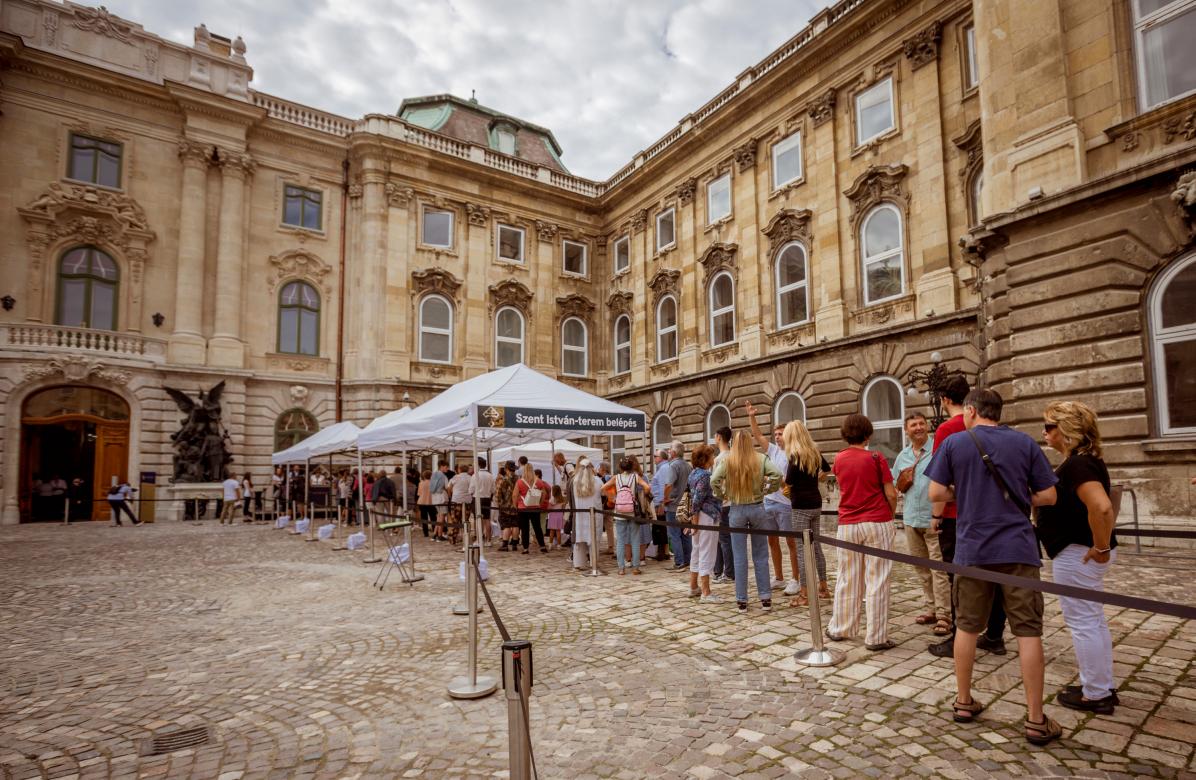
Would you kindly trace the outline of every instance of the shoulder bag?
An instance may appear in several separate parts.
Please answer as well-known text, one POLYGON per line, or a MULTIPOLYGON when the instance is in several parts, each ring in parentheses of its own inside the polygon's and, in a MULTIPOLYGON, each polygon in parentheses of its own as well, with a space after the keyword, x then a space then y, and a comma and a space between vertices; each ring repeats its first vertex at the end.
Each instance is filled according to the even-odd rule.
POLYGON ((986 468, 1001 489, 1004 499, 1014 504, 1028 520, 1031 515, 1031 508, 1022 500, 1020 496, 1012 492, 998 471, 976 435, 970 428, 966 431, 976 447, 986 468))

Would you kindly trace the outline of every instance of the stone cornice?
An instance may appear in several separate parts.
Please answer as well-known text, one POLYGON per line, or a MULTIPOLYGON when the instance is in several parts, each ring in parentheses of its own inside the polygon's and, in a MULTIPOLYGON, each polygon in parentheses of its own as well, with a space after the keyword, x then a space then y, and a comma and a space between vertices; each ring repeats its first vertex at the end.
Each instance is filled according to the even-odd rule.
POLYGON ((186 114, 198 114, 218 119, 248 128, 260 123, 267 117, 266 109, 247 103, 235 100, 181 84, 167 82, 164 87, 176 106, 186 114))

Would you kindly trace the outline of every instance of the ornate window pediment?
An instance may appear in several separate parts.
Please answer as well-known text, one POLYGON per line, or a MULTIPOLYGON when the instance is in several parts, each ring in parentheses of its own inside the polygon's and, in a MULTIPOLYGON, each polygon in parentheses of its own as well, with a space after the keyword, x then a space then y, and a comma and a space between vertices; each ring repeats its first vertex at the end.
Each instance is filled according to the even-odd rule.
POLYGON ((909 196, 905 186, 905 178, 909 169, 903 164, 882 166, 871 166, 859 176, 850 188, 844 193, 852 204, 851 222, 854 230, 858 229, 859 221, 872 207, 883 201, 891 201, 900 205, 908 215, 909 196))
POLYGON ((610 312, 615 315, 631 313, 634 297, 631 292, 622 290, 615 290, 607 299, 606 304, 610 312))
POLYGON ((729 271, 733 278, 737 278, 737 268, 736 259, 738 244, 717 242, 712 244, 704 251, 699 260, 704 268, 704 283, 708 283, 715 274, 724 270, 729 271))
POLYGON ((672 269, 660 268, 653 276, 649 282, 649 287, 653 293, 653 299, 654 305, 666 294, 678 295, 678 284, 680 276, 680 271, 672 269))
POLYGON ((443 269, 434 267, 419 271, 413 271, 412 276, 413 287, 417 293, 417 297, 432 293, 440 294, 451 300, 456 300, 456 295, 462 284, 454 275, 443 269))
POLYGON ((781 209, 761 231, 769 238, 769 256, 773 255, 779 247, 793 240, 802 240, 808 245, 812 239, 811 224, 812 214, 810 210, 781 209))
POLYGON ((519 310, 526 316, 530 310, 530 306, 534 294, 527 286, 515 279, 505 279, 489 287, 490 300, 489 305, 489 312, 491 316, 499 309, 506 306, 510 306, 519 310))
POLYGON ((573 293, 556 299, 559 322, 571 317, 575 317, 587 323, 592 323, 596 306, 590 299, 578 294, 573 293))
POLYGON ((284 279, 304 278, 315 282, 325 294, 331 294, 331 286, 327 278, 333 269, 312 252, 302 249, 295 249, 268 258, 272 270, 269 281, 269 288, 272 293, 284 279))
POLYGON ((72 237, 84 242, 103 240, 124 251, 138 242, 143 246, 156 238, 155 233, 149 229, 146 215, 142 207, 129 195, 89 185, 53 183, 44 192, 18 213, 30 224, 30 234, 40 233, 53 237, 72 237))

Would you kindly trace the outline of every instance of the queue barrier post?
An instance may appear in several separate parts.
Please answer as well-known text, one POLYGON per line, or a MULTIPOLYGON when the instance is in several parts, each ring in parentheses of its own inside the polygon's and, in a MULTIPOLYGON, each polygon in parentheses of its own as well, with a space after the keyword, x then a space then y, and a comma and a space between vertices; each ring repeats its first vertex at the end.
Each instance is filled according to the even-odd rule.
POLYGON ((507 701, 509 736, 509 780, 530 780, 532 772, 528 710, 533 668, 532 643, 526 640, 509 640, 502 643, 502 655, 503 686, 507 701))
POLYGON ((199 499, 200 498, 196 497, 192 499, 193 501, 193 515, 192 519, 198 523, 200 519, 199 506, 199 499))
POLYGON ((70 496, 64 496, 64 525, 69 525, 70 521, 70 496))
POLYGON ((466 531, 466 548, 468 555, 468 561, 466 565, 466 591, 468 622, 467 675, 451 680, 447 691, 453 699, 475 699, 487 696, 495 692, 498 684, 493 677, 479 676, 477 670, 478 612, 480 608, 478 601, 478 572, 477 565, 480 560, 480 544, 470 544, 468 540, 468 531, 466 531))
POLYGON ((815 566, 815 554, 813 546, 813 536, 810 529, 803 529, 803 553, 804 577, 809 607, 812 644, 811 648, 800 650, 793 655, 797 663, 815 667, 833 666, 842 661, 844 656, 840 651, 825 648, 823 640, 823 632, 818 594, 818 584, 815 566))
MULTIPOLYGON (((464 508, 462 508, 461 528, 463 544, 464 564, 467 570, 466 575, 466 588, 465 601, 457 602, 452 609, 452 615, 471 615, 471 622, 475 620, 472 616, 481 611, 481 607, 476 598, 476 593, 472 598, 469 594, 469 581, 471 565, 471 537, 469 524, 464 517, 464 508)), ((452 504, 450 503, 446 521, 446 525, 453 522, 452 504)))
MULTIPOLYGON (((362 561, 365 563, 378 563, 383 560, 377 556, 375 550, 375 527, 377 523, 376 512, 368 509, 364 508, 369 524, 369 557, 362 561)), ((375 511, 378 506, 375 505, 375 511)))
POLYGON ((599 570, 598 565, 598 540, 597 521, 600 516, 596 513, 595 508, 591 507, 589 510, 590 539, 589 540, 589 556, 592 570, 585 575, 590 577, 605 576, 605 573, 599 570))

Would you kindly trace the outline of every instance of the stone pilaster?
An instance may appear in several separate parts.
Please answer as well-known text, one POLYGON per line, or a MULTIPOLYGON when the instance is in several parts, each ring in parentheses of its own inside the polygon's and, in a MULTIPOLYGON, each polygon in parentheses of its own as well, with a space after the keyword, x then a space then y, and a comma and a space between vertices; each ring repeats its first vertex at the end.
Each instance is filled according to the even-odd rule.
POLYGON ((809 157, 803 159, 805 175, 808 181, 822 184, 813 188, 811 209, 814 215, 809 277, 812 283, 811 300, 817 339, 835 340, 844 337, 847 311, 844 299, 845 250, 840 244, 840 184, 837 159, 836 136, 837 93, 832 88, 815 99, 808 110, 813 128, 803 151, 809 157))
POLYGON ((202 310, 205 294, 204 285, 205 223, 206 210, 207 172, 210 161, 210 148, 188 139, 179 141, 179 155, 183 168, 180 202, 177 267, 173 319, 174 326, 168 347, 168 358, 171 363, 202 365, 205 359, 205 342, 202 330, 202 310))
POLYGON ((489 208, 467 203, 467 213, 464 267, 465 293, 458 305, 458 326, 454 347, 457 355, 463 356, 464 376, 469 377, 487 372, 489 365, 487 357, 493 329, 487 322, 487 270, 489 263, 489 238, 492 225, 489 208))
POLYGON ((380 378, 380 354, 383 336, 378 324, 385 321, 387 238, 387 205, 384 170, 369 168, 368 164, 362 174, 362 190, 360 220, 361 230, 361 283, 356 307, 355 330, 351 332, 351 338, 357 342, 356 367, 352 378, 374 380, 380 378))
POLYGON ((242 339, 242 321, 245 281, 243 277, 243 248, 245 241, 244 215, 246 182, 254 167, 254 162, 247 154, 223 150, 220 155, 222 179, 216 268, 215 313, 212 338, 208 341, 207 360, 209 365, 242 368, 245 363, 245 345, 242 339))

